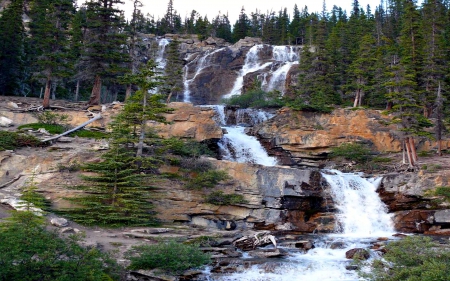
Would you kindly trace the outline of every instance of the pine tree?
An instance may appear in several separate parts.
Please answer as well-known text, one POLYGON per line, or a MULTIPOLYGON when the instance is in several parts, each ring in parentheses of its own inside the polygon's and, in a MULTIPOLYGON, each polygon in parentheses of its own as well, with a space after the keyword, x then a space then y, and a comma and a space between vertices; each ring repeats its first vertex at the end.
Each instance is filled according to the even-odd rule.
POLYGON ((143 157, 143 145, 147 131, 146 124, 148 120, 162 121, 166 120, 159 113, 168 112, 167 107, 161 102, 161 95, 150 95, 148 91, 158 86, 160 78, 155 71, 155 65, 151 60, 146 67, 141 68, 139 72, 126 78, 129 82, 138 86, 139 90, 127 100, 123 110, 115 119, 111 126, 112 132, 109 151, 102 155, 102 161, 97 163, 89 163, 84 166, 84 170, 96 174, 83 177, 87 184, 78 187, 89 194, 72 199, 83 207, 67 210, 68 214, 75 220, 83 224, 94 225, 118 226, 125 225, 148 225, 154 223, 154 216, 151 203, 149 201, 152 187, 148 184, 150 178, 142 172, 155 168, 156 161, 151 157, 143 157))
POLYGON ((115 82, 118 77, 129 71, 126 63, 130 62, 129 55, 124 52, 123 48, 126 44, 126 34, 121 31, 125 26, 123 12, 115 6, 124 2, 117 0, 90 0, 86 5, 86 35, 84 48, 78 66, 82 70, 77 77, 86 80, 94 79, 94 84, 88 105, 100 104, 102 81, 110 82, 115 82))
POLYGON ((50 93, 52 85, 56 86, 56 80, 60 79, 64 77, 69 77, 70 73, 69 59, 70 55, 68 50, 69 40, 69 27, 74 11, 74 0, 37 0, 32 3, 31 12, 32 21, 30 25, 30 32, 32 35, 33 46, 40 51, 36 61, 35 76, 45 78, 45 88, 43 104, 43 108, 49 108, 50 104, 50 93))
POLYGON ((244 38, 248 34, 250 27, 250 22, 247 15, 246 15, 244 7, 242 7, 240 14, 238 19, 234 25, 233 30, 233 35, 234 41, 237 41, 244 38))
POLYGON ((0 95, 20 94, 21 92, 23 76, 25 75, 24 71, 25 63, 25 37, 26 37, 22 19, 23 9, 23 0, 13 0, 9 6, 4 10, 0 16, 0 95))
POLYGON ((169 43, 167 54, 167 59, 166 66, 164 72, 165 79, 163 84, 161 87, 161 93, 165 96, 168 104, 174 96, 177 102, 183 90, 183 76, 182 78, 183 70, 183 61, 180 55, 179 50, 180 41, 174 40, 169 43))

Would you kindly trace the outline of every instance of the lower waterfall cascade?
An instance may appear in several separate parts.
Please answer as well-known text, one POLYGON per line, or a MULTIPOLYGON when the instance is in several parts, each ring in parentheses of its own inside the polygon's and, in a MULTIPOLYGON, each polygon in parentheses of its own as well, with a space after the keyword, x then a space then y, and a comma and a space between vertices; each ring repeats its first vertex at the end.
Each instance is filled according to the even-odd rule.
MULTIPOLYGON (((392 225, 392 221, 378 195, 376 189, 380 182, 380 178, 367 179, 358 174, 344 173, 334 170, 322 171, 322 176, 326 179, 331 189, 333 199, 338 209, 336 216, 339 226, 336 227, 336 234, 316 234, 304 235, 309 240, 313 240, 314 247, 306 252, 293 248, 281 246, 278 247, 288 252, 288 257, 253 265, 248 268, 237 268, 236 272, 225 276, 218 274, 213 274, 206 270, 206 280, 223 281, 312 281, 324 280, 341 281, 351 281, 364 280, 359 277, 356 271, 347 269, 351 264, 352 260, 346 259, 346 252, 352 249, 359 248, 367 249, 378 237, 391 237, 394 232, 392 225), (334 248, 333 245, 341 245, 334 248)), ((377 253, 371 253, 372 256, 377 257, 377 253)), ((267 249, 274 248, 271 244, 267 249)))

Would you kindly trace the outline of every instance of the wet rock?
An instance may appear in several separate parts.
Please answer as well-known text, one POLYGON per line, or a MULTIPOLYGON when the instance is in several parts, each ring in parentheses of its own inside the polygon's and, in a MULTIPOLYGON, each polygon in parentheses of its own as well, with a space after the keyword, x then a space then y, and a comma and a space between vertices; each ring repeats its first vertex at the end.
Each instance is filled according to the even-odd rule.
POLYGON ((276 258, 281 257, 289 255, 288 254, 285 250, 277 248, 278 249, 263 249, 253 250, 249 252, 250 255, 254 257, 263 258, 276 258))
POLYGON ((355 271, 353 270, 357 270, 360 268, 356 265, 347 265, 345 266, 346 270, 355 271))
POLYGON ((362 248, 356 248, 350 250, 345 253, 347 259, 362 260, 366 260, 370 257, 370 253, 366 250, 362 248))
POLYGON ((303 249, 301 250, 307 251, 316 247, 314 245, 311 241, 304 240, 306 241, 301 241, 295 242, 295 248, 296 248, 303 249))
POLYGON ((338 241, 336 242, 332 242, 330 246, 330 249, 344 249, 346 246, 344 242, 338 241))
POLYGON ((151 270, 136 270, 138 271, 133 271, 129 272, 129 273, 126 280, 129 281, 176 281, 177 279, 176 277, 172 276, 162 275, 164 274, 158 274, 158 272, 151 270))
POLYGON ((179 281, 192 281, 199 280, 198 278, 202 273, 201 271, 195 270, 189 270, 185 272, 179 277, 179 281))

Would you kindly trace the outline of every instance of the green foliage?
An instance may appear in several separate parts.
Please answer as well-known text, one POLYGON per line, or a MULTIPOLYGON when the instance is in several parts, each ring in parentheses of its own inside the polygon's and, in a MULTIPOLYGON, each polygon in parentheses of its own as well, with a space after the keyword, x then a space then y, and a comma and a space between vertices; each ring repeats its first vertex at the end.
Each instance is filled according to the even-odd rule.
POLYGON ((62 125, 57 124, 39 123, 31 123, 29 124, 20 125, 18 128, 19 129, 32 129, 37 130, 41 128, 45 129, 47 131, 52 134, 59 134, 63 133, 66 129, 66 127, 62 125))
POLYGON ((215 205, 227 205, 242 204, 249 203, 245 199, 243 195, 239 194, 226 194, 222 192, 224 191, 216 191, 207 195, 204 202, 209 203, 215 205))
POLYGON ((382 260, 371 261, 366 264, 371 267, 371 273, 360 272, 360 275, 375 281, 395 281, 399 280, 406 281, 446 281, 450 275, 450 251, 441 247, 440 245, 434 242, 428 237, 416 237, 407 237, 402 240, 389 243, 386 247, 387 251, 382 260))
POLYGON ((191 189, 195 189, 212 188, 216 185, 221 181, 227 180, 231 178, 230 177, 225 171, 217 170, 208 170, 210 171, 201 172, 195 175, 191 178, 189 179, 187 184, 186 185, 187 188, 191 189))
POLYGON ((69 116, 66 114, 61 114, 55 113, 51 111, 44 111, 36 114, 35 113, 35 117, 38 119, 39 123, 53 125, 64 125, 67 123, 69 116))
POLYGON ((205 144, 196 141, 190 140, 182 140, 178 138, 172 137, 171 138, 162 140, 161 143, 162 145, 159 150, 160 153, 165 152, 170 152, 173 154, 185 157, 198 157, 203 155, 207 155, 209 156, 214 155, 205 144))
POLYGON ((442 187, 436 187, 436 188, 433 192, 434 195, 440 196, 444 197, 446 201, 450 201, 450 187, 448 186, 444 186, 442 187))
POLYGON ((79 245, 81 238, 80 236, 72 236, 66 239, 61 239, 56 232, 48 232, 43 224, 43 219, 30 212, 14 212, 7 222, 0 223, 0 268, 0 280, 16 280, 39 281, 49 280, 68 281, 90 281, 119 280, 120 266, 107 256, 95 248, 85 248, 79 245))
POLYGON ((27 211, 31 211, 33 207, 38 208, 42 210, 49 210, 50 208, 50 202, 41 194, 37 192, 38 189, 35 180, 35 174, 34 171, 31 177, 30 177, 22 188, 21 190, 22 196, 19 198, 25 202, 24 206, 27 211))
POLYGON ((277 91, 270 92, 266 92, 259 87, 255 87, 240 95, 233 96, 228 99, 223 100, 224 103, 228 105, 238 106, 241 108, 247 108, 251 107, 256 108, 283 107, 283 99, 282 101, 281 93, 277 91))
MULTIPOLYGON (((67 126, 59 125, 59 124, 37 123, 31 123, 29 124, 20 125, 17 129, 32 129, 37 130, 41 128, 45 129, 47 131, 52 134, 60 134, 64 133, 67 129, 67 126)), ((108 138, 109 134, 103 132, 87 130, 85 129, 81 129, 69 134, 69 136, 74 137, 76 136, 84 138, 90 138, 101 139, 108 138)))
POLYGON ((28 146, 35 147, 41 145, 40 140, 30 135, 13 132, 5 131, 0 131, 0 151, 5 150, 12 150, 20 147, 24 147, 28 146))
POLYGON ((332 148, 331 157, 335 158, 336 157, 342 157, 350 161, 354 161, 362 163, 369 161, 371 158, 371 154, 370 156, 371 150, 366 147, 360 144, 354 143, 344 143, 337 147, 332 148))
POLYGON ((208 254, 204 253, 195 245, 189 245, 178 243, 174 241, 170 241, 166 243, 161 243, 154 245, 145 245, 134 247, 132 251, 137 252, 137 256, 132 253, 129 253, 129 257, 131 262, 129 268, 133 270, 144 269, 158 269, 164 272, 174 274, 179 274, 188 269, 202 266, 208 264, 210 261, 210 257, 208 254))

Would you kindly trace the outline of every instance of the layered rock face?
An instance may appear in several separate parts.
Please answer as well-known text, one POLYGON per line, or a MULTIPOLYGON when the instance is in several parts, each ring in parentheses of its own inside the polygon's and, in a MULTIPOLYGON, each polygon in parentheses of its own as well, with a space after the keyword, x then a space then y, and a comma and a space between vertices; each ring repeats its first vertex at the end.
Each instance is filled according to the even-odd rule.
MULTIPOLYGON (((283 108, 277 112, 276 116, 268 121, 253 128, 252 134, 257 136, 271 154, 279 156, 283 164, 304 167, 320 167, 320 161, 325 159, 332 147, 338 147, 341 143, 352 142, 366 144, 375 151, 382 152, 401 152, 402 143, 399 133, 394 125, 386 126, 385 122, 390 120, 390 116, 383 116, 380 111, 370 110, 337 109, 329 114, 295 111, 288 108, 283 108)), ((418 149, 430 150, 436 146, 435 142, 421 139, 418 149)), ((449 147, 450 143, 445 141, 444 147, 449 147)))
MULTIPOLYGON (((423 233, 435 235, 450 235, 450 216, 449 204, 440 200, 432 195, 431 191, 440 186, 450 186, 450 170, 430 171, 421 171, 416 173, 393 173, 384 175, 379 191, 381 198, 386 204, 390 212, 394 214, 394 222, 397 230, 409 233, 423 233)), ((446 156, 448 162, 450 157, 446 156)))

